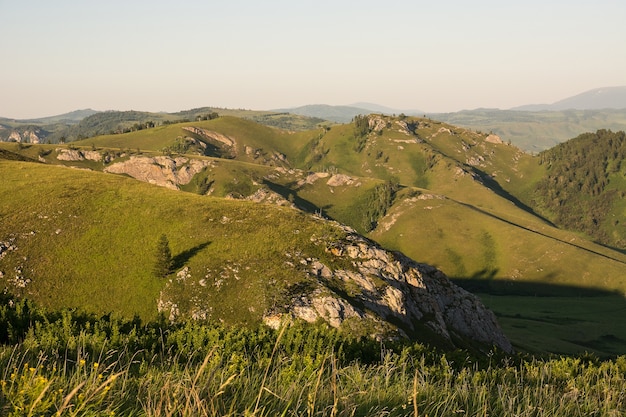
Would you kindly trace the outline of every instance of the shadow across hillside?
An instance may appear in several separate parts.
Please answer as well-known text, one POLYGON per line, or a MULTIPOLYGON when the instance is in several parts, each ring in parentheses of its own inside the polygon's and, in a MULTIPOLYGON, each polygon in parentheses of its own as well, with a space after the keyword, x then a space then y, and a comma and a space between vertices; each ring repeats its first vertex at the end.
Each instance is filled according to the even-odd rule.
POLYGON ((458 200, 450 199, 456 203, 472 210, 488 216, 499 221, 524 230, 561 243, 602 257, 619 263, 626 264, 626 262, 617 258, 585 247, 569 241, 559 239, 550 235, 506 219, 490 212, 467 203, 462 202, 458 200))
POLYGON ((0 160, 18 161, 29 162, 34 162, 39 163, 39 161, 29 158, 18 153, 12 152, 8 150, 4 149, 0 149, 0 160))
MULTIPOLYGON (((531 282, 508 279, 479 278, 475 276, 471 278, 449 278, 452 282, 472 293, 479 293, 493 295, 510 295, 540 297, 596 297, 621 295, 619 291, 569 285, 560 285, 543 282, 531 282)), ((547 281, 554 275, 549 273, 546 277, 547 281)))
POLYGON ((484 185, 493 191, 499 196, 512 202, 514 205, 540 219, 544 222, 554 227, 556 227, 551 221, 537 213, 533 208, 529 206, 507 191, 490 175, 479 169, 472 167, 475 174, 479 176, 484 185))
POLYGON ((317 206, 309 201, 298 196, 296 192, 291 189, 291 188, 277 184, 266 179, 263 182, 270 190, 280 195, 284 198, 292 202, 298 208, 303 211, 310 213, 317 213, 322 209, 317 206))
POLYGON ((545 282, 526 282, 512 279, 466 278, 451 278, 452 282, 478 296, 485 305, 494 312, 503 330, 518 351, 542 354, 563 354, 567 355, 589 353, 605 358, 614 357, 626 354, 626 297, 619 291, 570 285, 563 285, 546 282, 551 279, 552 273, 545 277, 545 282))

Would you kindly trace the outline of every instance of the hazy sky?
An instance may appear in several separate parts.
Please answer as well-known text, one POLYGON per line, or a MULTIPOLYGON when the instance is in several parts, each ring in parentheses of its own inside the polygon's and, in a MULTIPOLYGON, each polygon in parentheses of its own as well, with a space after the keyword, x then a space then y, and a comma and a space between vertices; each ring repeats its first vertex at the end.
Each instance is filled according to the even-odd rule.
POLYGON ((312 0, 145 1, 0 0, 0 116, 19 118, 49 116, 78 109, 172 111, 208 106, 256 109, 267 109, 313 104, 349 104, 363 100, 395 108, 440 112, 483 107, 508 108, 522 104, 549 103, 598 87, 626 85, 626 0, 564 1, 539 0, 509 1, 312 0))

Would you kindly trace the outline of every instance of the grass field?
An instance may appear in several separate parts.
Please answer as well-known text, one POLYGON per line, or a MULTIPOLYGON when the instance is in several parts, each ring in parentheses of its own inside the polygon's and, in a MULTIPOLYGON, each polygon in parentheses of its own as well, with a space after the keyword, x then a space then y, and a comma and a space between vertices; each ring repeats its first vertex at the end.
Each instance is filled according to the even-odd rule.
POLYGON ((0 347, 0 414, 10 416, 36 415, 175 416, 369 416, 521 416, 621 416, 626 408, 626 356, 602 361, 592 356, 542 358, 527 356, 503 357, 492 352, 491 356, 474 357, 462 351, 445 354, 421 345, 384 344, 343 338, 335 331, 321 327, 305 326, 284 327, 279 331, 262 328, 245 330, 212 324, 188 324, 168 327, 157 323, 120 322, 107 318, 95 319, 68 312, 44 314, 20 304, 20 312, 2 307, 1 324, 19 325, 13 337, 24 337, 23 344, 4 339, 0 347), (30 318, 31 327, 19 327, 24 318, 30 318))
POLYGON ((502 328, 519 351, 538 353, 547 351, 565 355, 571 355, 583 352, 591 352, 602 357, 610 357, 623 354, 626 343, 626 298, 623 293, 568 285, 549 284, 544 282, 529 282, 477 279, 469 280, 458 279, 453 281, 479 296, 485 305, 495 313, 502 328))
POLYGON ((295 250, 323 260, 329 256, 311 242, 311 237, 336 233, 333 228, 293 209, 202 196, 159 188, 120 176, 35 164, 0 161, 3 184, 0 190, 0 240, 11 240, 19 249, 5 254, 1 265, 5 280, 29 280, 20 293, 50 307, 79 307, 100 313, 115 312, 128 316, 137 314, 144 318, 155 318, 156 302, 166 283, 151 274, 157 240, 162 233, 168 236, 177 268, 187 266, 197 280, 213 271, 210 275, 230 274, 219 295, 207 292, 220 305, 218 317, 227 321, 258 321, 267 307, 268 292, 301 276, 276 260, 295 250), (233 309, 245 302, 250 308, 233 315, 233 309), (268 287, 268 276, 276 283, 274 288, 268 287), (238 269, 237 280, 232 277, 232 268, 238 269))

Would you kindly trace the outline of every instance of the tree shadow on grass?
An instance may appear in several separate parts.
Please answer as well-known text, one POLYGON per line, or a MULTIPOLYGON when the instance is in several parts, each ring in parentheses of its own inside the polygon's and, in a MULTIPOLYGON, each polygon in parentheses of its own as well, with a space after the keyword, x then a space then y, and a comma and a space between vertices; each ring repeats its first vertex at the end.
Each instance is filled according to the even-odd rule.
POLYGON ((172 258, 172 265, 174 270, 180 269, 194 256, 199 252, 205 248, 210 245, 211 242, 207 241, 189 249, 183 251, 172 258))

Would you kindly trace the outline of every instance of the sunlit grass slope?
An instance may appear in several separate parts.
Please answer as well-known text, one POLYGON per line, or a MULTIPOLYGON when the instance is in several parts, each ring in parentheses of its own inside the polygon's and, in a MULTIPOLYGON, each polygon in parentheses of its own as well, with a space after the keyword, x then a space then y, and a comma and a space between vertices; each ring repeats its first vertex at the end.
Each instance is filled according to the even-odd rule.
POLYGON ((99 313, 115 312, 128 316, 137 314, 148 319, 157 315, 156 301, 166 281, 152 276, 156 244, 160 234, 166 234, 169 239, 176 269, 188 267, 191 274, 212 280, 227 268, 238 268, 237 279, 230 277, 221 286, 214 318, 230 322, 259 322, 272 293, 300 276, 284 268, 284 254, 296 252, 325 259, 325 251, 311 242, 311 236, 323 237, 337 232, 334 228, 296 210, 247 202, 226 200, 163 189, 120 176, 33 163, 0 161, 0 241, 10 242, 18 249, 5 252, 0 264, 2 286, 47 306, 55 308, 66 306, 82 308, 99 313), (275 284, 268 286, 270 276, 275 284))
POLYGON ((508 213, 501 213, 461 203, 440 195, 421 193, 397 203, 381 221, 372 236, 387 247, 402 251, 413 258, 423 260, 439 267, 451 277, 466 278, 498 278, 561 284, 626 291, 626 256, 620 253, 592 243, 573 233, 557 229, 537 219, 533 221, 527 214, 510 203, 508 213))
MULTIPOLYGON (((78 144, 86 145, 93 140, 96 147, 143 148, 157 150, 172 143, 180 135, 191 134, 182 128, 193 126, 219 133, 235 140, 236 160, 216 160, 216 166, 200 175, 209 175, 213 195, 224 196, 232 192, 245 197, 265 183, 287 197, 293 195, 299 207, 319 212, 364 232, 362 217, 375 186, 389 180, 398 182, 401 188, 387 214, 370 236, 390 248, 401 250, 419 261, 436 265, 452 276, 464 278, 480 276, 531 281, 548 280, 576 285, 624 289, 623 254, 594 244, 582 236, 559 230, 537 215, 524 203, 532 200, 534 185, 545 175, 545 167, 540 165, 538 159, 496 139, 487 141, 488 135, 423 118, 400 119, 386 116, 369 116, 379 124, 366 135, 362 148, 358 149, 354 123, 296 133, 290 133, 234 117, 221 117, 213 120, 160 127, 122 135, 96 137, 78 144), (286 156, 285 164, 305 170, 351 175, 353 184, 339 187, 327 186, 327 177, 299 187, 295 176, 285 175, 269 184, 266 179, 271 172, 251 155, 250 149, 269 155, 282 154, 286 156)), ((193 192, 197 187, 193 182, 182 188, 193 192)))
POLYGON ((110 148, 153 151, 160 152, 165 148, 176 143, 177 138, 190 137, 196 137, 193 133, 184 128, 194 127, 206 130, 210 132, 217 132, 234 140, 235 144, 235 150, 240 159, 246 159, 245 147, 264 150, 268 152, 279 152, 291 155, 298 149, 309 136, 313 137, 317 134, 317 130, 294 133, 270 127, 248 120, 230 116, 226 116, 211 120, 171 124, 122 134, 104 135, 73 142, 74 146, 92 146, 110 148))
MULTIPOLYGON (((206 177, 211 196, 249 196, 261 187, 269 187, 305 210, 330 217, 364 232, 363 219, 375 189, 390 180, 400 185, 392 203, 368 235, 390 249, 402 251, 415 260, 437 266, 464 286, 497 282, 549 286, 550 295, 516 294, 515 286, 505 295, 480 286, 476 291, 497 314, 507 334, 519 349, 558 352, 594 351, 603 354, 621 353, 626 342, 620 338, 625 325, 616 313, 623 310, 626 287, 626 254, 592 243, 586 236, 558 229, 528 208, 535 185, 546 173, 535 157, 483 134, 426 119, 378 117, 383 129, 369 131, 359 151, 354 123, 292 133, 232 117, 168 126, 121 135, 92 138, 72 145, 98 149, 139 150, 145 156, 160 154, 191 126, 217 132, 235 140, 233 159, 211 158, 211 165, 181 189, 195 194, 206 177), (342 185, 328 183, 335 174, 348 175, 342 185), (585 294, 597 287, 608 292, 590 297, 585 294), (568 288, 578 288, 585 298, 579 300, 568 288), (310 172, 318 172, 317 179, 303 182, 310 172)), ((152 249, 161 233, 167 233, 179 267, 190 266, 193 277, 244 276, 210 295, 217 317, 227 321, 235 317, 235 297, 253 308, 237 314, 239 320, 256 322, 271 298, 261 277, 276 277, 285 284, 290 279, 281 268, 269 267, 272 259, 300 249, 316 251, 302 235, 299 220, 309 218, 290 210, 172 192, 110 175, 37 167, 30 174, 22 163, 19 169, 6 166, 0 205, 2 220, 1 241, 15 236, 19 249, 0 261, 5 280, 14 279, 16 266, 27 280, 28 268, 63 279, 34 280, 23 290, 52 305, 80 305, 86 301, 95 310, 105 312, 118 303, 126 314, 152 315, 164 283, 151 277, 152 249), (94 268, 103 280, 85 278, 94 268), (60 196, 55 205, 39 196, 60 196), (91 296, 104 288, 107 295, 96 300, 91 296), (29 242, 41 242, 40 254, 29 242), (92 216, 80 216, 74 212, 96 213, 92 216), (136 295, 126 289, 141 288, 136 295), (7 180, 19 186, 13 191, 7 180)), ((5 144, 5 159, 36 158, 44 151, 46 163, 65 163, 55 159, 56 146, 5 144)), ((105 166, 101 162, 83 161, 70 164, 98 170, 105 166)), ((615 180, 610 186, 621 187, 615 180)))

